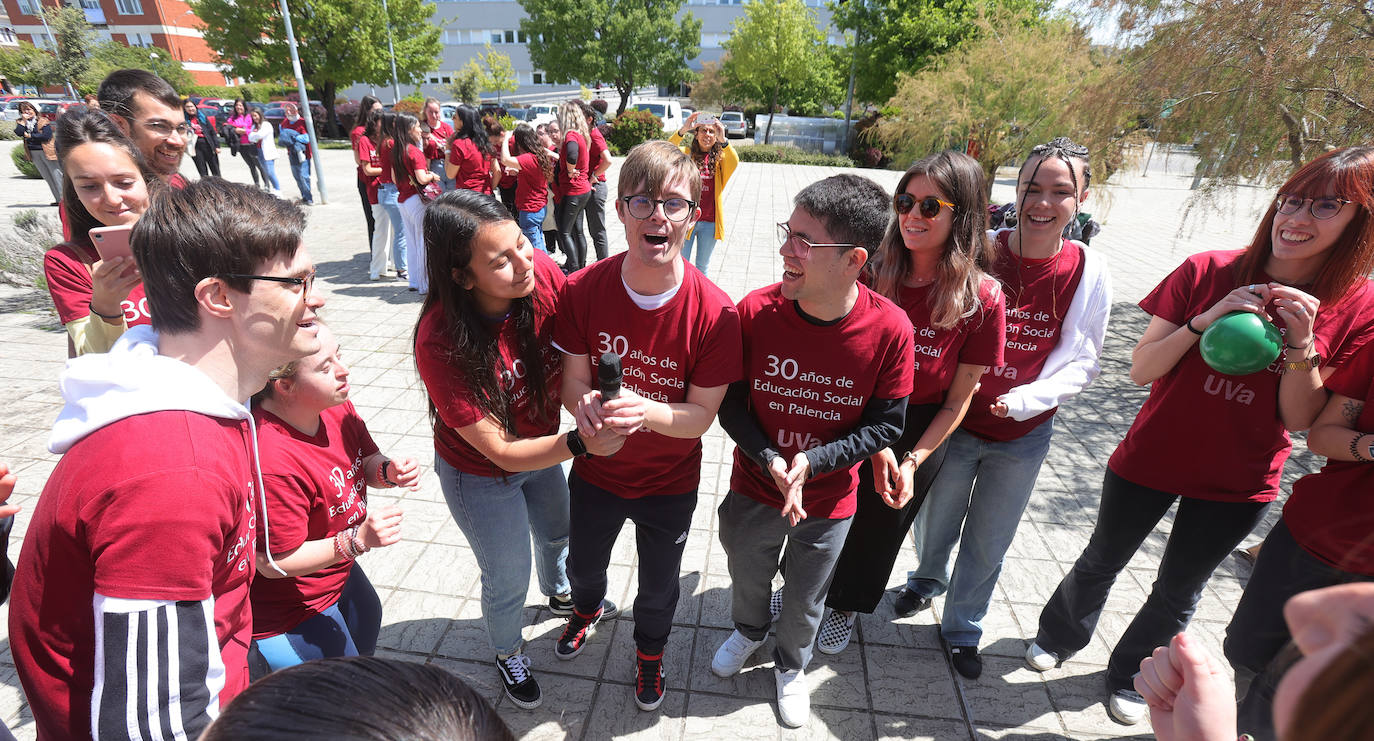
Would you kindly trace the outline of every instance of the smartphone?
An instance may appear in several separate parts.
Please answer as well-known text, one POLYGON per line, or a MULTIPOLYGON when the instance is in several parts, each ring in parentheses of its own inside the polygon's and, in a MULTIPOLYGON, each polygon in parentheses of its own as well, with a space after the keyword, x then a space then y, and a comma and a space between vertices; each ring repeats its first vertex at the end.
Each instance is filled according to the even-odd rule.
POLYGON ((122 225, 118 226, 100 227, 91 229, 88 233, 93 245, 102 260, 107 260, 117 257, 132 257, 130 242, 130 235, 134 225, 122 225))

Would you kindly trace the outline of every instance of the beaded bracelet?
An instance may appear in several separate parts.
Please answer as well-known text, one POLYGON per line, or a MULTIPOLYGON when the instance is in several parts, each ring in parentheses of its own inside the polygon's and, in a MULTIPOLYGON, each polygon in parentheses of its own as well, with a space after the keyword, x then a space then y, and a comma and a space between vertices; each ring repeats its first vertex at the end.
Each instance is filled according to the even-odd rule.
POLYGON ((333 538, 336 555, 341 559, 346 560, 354 560, 354 557, 350 555, 343 542, 343 537, 348 531, 340 531, 333 538))

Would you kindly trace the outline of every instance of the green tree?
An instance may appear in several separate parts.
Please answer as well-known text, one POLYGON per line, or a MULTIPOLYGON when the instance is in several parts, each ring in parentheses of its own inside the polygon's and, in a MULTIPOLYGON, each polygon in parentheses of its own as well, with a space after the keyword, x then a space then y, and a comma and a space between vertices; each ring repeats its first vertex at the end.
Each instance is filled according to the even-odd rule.
POLYGON ((40 88, 61 82, 54 69, 52 53, 37 48, 29 42, 20 42, 17 47, 5 48, 0 46, 0 73, 12 84, 40 88))
POLYGON ((814 78, 818 67, 830 67, 822 33, 817 29, 815 13, 800 0, 753 0, 745 5, 745 13, 732 24, 731 37, 723 44, 729 55, 723 66, 723 72, 734 90, 765 103, 770 111, 763 143, 770 143, 774 111, 780 103, 785 103, 784 88, 801 89, 814 78))
POLYGON ((521 21, 521 29, 529 38, 529 53, 534 65, 543 70, 548 80, 557 83, 609 81, 621 95, 618 115, 624 112, 634 87, 646 84, 673 85, 692 79, 693 75, 685 61, 699 55, 701 21, 688 12, 677 18, 684 0, 519 0, 528 17, 521 21))
POLYGON ((475 60, 470 59, 466 65, 452 76, 453 81, 447 88, 450 95, 455 99, 466 104, 476 105, 480 102, 482 90, 487 89, 486 76, 482 69, 475 60))
POLYGON ((1033 23, 1049 9, 1051 0, 831 0, 832 22, 837 28, 856 31, 858 35, 857 47, 850 47, 850 53, 855 54, 856 100, 884 101, 894 94, 899 73, 915 73, 937 57, 977 34, 979 14, 989 11, 1009 11, 1023 23, 1033 23))
POLYGON ((44 5, 41 10, 56 42, 56 52, 52 61, 55 75, 64 83, 69 85, 74 89, 77 81, 85 75, 89 65, 88 54, 95 38, 93 30, 85 18, 83 11, 75 7, 64 5, 53 7, 44 5))
POLYGON ((485 79, 483 89, 497 92, 497 100, 499 105, 502 92, 512 92, 518 89, 519 83, 508 55, 493 50, 489 42, 485 48, 485 52, 478 55, 482 62, 485 79))
POLYGON ((180 93, 187 94, 194 84, 194 80, 190 73, 164 49, 154 48, 130 47, 122 43, 110 41, 98 43, 91 47, 88 70, 77 82, 78 93, 96 93, 101 82, 109 73, 119 69, 138 68, 150 70, 165 80, 180 93))
MULTIPOLYGON (((438 67, 441 26, 429 22, 434 6, 422 0, 389 0, 389 19, 374 0, 307 0, 292 5, 292 21, 297 40, 302 72, 312 96, 326 102, 334 102, 338 89, 358 82, 389 86, 391 75, 387 51, 387 27, 390 23, 399 82, 418 84, 425 73, 438 67)), ((277 0, 192 0, 191 7, 205 24, 204 34, 207 44, 216 51, 218 60, 236 75, 255 80, 294 79, 288 47, 284 39, 284 23, 277 0)), ((337 136, 339 124, 332 105, 327 105, 329 131, 337 136)))
POLYGON ((725 85, 726 81, 721 71, 721 63, 708 61, 703 63, 701 72, 696 82, 691 85, 690 98, 694 106, 698 109, 722 109, 730 97, 725 85))

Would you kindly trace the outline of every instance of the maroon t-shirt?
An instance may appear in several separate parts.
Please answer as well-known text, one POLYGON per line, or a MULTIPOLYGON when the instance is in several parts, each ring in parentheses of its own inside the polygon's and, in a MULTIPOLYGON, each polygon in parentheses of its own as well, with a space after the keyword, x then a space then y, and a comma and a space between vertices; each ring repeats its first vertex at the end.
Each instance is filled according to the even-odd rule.
MULTIPOLYGON (((44 274, 50 294, 60 320, 64 324, 90 315, 90 304, 93 292, 93 280, 90 266, 100 259, 98 253, 92 248, 65 242, 54 246, 44 255, 44 274)), ((129 295, 120 303, 127 327, 131 327, 151 323, 143 285, 141 281, 131 289, 129 295)))
MULTIPOLYGON (((738 306, 743 342, 745 377, 749 385, 749 412, 785 461, 798 453, 842 438, 859 425, 865 405, 874 399, 899 399, 908 394, 913 382, 913 339, 909 321, 896 305, 861 284, 854 308, 836 324, 820 326, 800 317, 794 301, 782 297, 779 284, 751 292, 738 306)), ((855 514, 859 461, 848 467, 816 476, 805 482, 802 504, 810 517, 841 519, 855 514)), ((730 489, 780 510, 784 502, 772 478, 736 447, 730 489)))
MULTIPOLYGON (((1150 392, 1128 433, 1109 460, 1109 468, 1128 481, 1162 491, 1205 500, 1267 502, 1277 498, 1282 467, 1291 450, 1290 439, 1279 418, 1277 405, 1282 357, 1263 370, 1246 376, 1229 376, 1211 369, 1202 359, 1195 342, 1170 371, 1153 382, 1150 392)), ((1226 294, 1242 284, 1234 266, 1242 251, 1206 251, 1189 257, 1139 304, 1147 313, 1179 326, 1210 308, 1226 294)), ((1325 359, 1322 364, 1338 368, 1374 336, 1374 290, 1364 281, 1344 300, 1320 307, 1314 328, 1316 350, 1325 359)), ((1284 328, 1282 317, 1270 316, 1282 332, 1284 328)))
MULTIPOLYGON (((622 357, 623 386, 646 398, 668 403, 686 402, 688 385, 709 388, 727 385, 742 378, 739 314, 727 295, 692 265, 684 264, 684 280, 673 297, 661 308, 642 310, 631 300, 620 274, 627 252, 599 261, 570 277, 553 336, 557 347, 567 354, 589 356, 594 374, 602 353, 612 351, 622 357)), ((577 458, 572 470, 590 483, 625 499, 694 492, 699 485, 702 453, 701 439, 680 439, 643 429, 628 437, 622 449, 611 457, 577 458)))
POLYGON ((523 153, 515 157, 521 167, 516 176, 516 188, 515 203, 518 211, 529 213, 536 212, 545 207, 547 203, 548 182, 535 154, 523 153))
POLYGON ((432 129, 430 135, 425 137, 424 146, 424 154, 428 160, 443 159, 445 145, 455 132, 452 126, 442 121, 432 129))
POLYGON ((701 193, 698 199, 698 206, 701 212, 698 222, 716 222, 715 183, 715 176, 704 160, 699 168, 701 184, 701 193))
POLYGON ((380 164, 381 173, 377 176, 377 183, 378 187, 387 184, 394 184, 392 168, 392 153, 394 145, 394 140, 390 139, 383 139, 378 149, 378 160, 380 164))
MULTIPOLYGON (((608 147, 603 135, 597 127, 593 126, 590 130, 591 144, 591 154, 589 160, 589 172, 593 172, 598 168, 605 157, 608 156, 608 147)), ((598 182, 606 183, 606 176, 604 172, 597 177, 598 182)))
POLYGON ((418 194, 418 188, 415 182, 415 171, 428 171, 428 164, 420 148, 410 143, 406 148, 404 161, 407 168, 405 172, 399 172, 395 173, 398 196, 398 202, 403 203, 411 197, 418 194))
MULTIPOLYGON (((258 529, 257 550, 281 557, 307 542, 329 538, 366 520, 367 487, 363 461, 379 451, 351 401, 322 411, 319 428, 315 435, 306 435, 270 412, 255 407, 268 527, 258 529)), ((310 574, 286 578, 256 578, 251 585, 254 640, 285 633, 337 603, 354 562, 344 560, 310 574)))
POLYGON ((458 138, 453 141, 448 161, 459 168, 454 177, 457 187, 487 194, 492 194, 490 178, 491 156, 483 153, 470 139, 458 138))
POLYGON ((993 367, 1002 365, 1005 321, 1004 310, 1004 296, 996 280, 988 278, 979 286, 980 310, 947 330, 933 327, 929 299, 932 286, 901 287, 899 292, 900 306, 906 313, 912 326, 915 340, 915 367, 913 388, 909 400, 912 405, 936 404, 943 401, 952 383, 957 367, 961 363, 993 367))
MULTIPOLYGON (((298 117, 294 123, 283 120, 281 124, 282 128, 290 129, 295 131, 300 134, 307 134, 308 132, 304 117, 298 117)), ((312 158, 312 147, 307 143, 304 149, 304 155, 307 160, 312 158)))
POLYGON ((578 132, 570 131, 565 133, 561 149, 561 157, 556 169, 556 179, 555 192, 559 197, 580 195, 589 192, 591 188, 589 178, 590 149, 587 143, 578 132), (576 177, 569 178, 567 171, 569 151, 569 144, 577 144, 578 152, 575 167, 578 172, 576 177))
MULTIPOLYGON (((454 359, 455 353, 443 314, 436 303, 423 315, 418 326, 415 353, 419 374, 440 417, 434 427, 435 451, 451 466, 466 473, 490 477, 506 474, 458 434, 458 429, 471 425, 488 416, 454 359)), ((536 331, 543 349, 545 384, 549 391, 549 406, 542 414, 533 404, 523 360, 520 359, 516 322, 506 318, 495 329, 501 361, 499 369, 503 390, 511 401, 517 436, 530 439, 554 433, 558 430, 562 365, 561 355, 552 346, 553 326, 565 283, 564 275, 555 262, 543 252, 534 250, 535 287, 534 298, 536 331)))

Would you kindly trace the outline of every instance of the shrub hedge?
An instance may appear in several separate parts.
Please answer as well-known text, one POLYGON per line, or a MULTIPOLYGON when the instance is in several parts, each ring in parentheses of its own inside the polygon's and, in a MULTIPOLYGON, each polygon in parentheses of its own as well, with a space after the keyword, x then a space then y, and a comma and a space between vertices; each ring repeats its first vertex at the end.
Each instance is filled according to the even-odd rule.
POLYGON ((806 152, 794 147, 777 145, 745 145, 736 147, 736 151, 741 161, 779 164, 812 165, 838 167, 854 167, 855 163, 849 157, 806 152))
POLYGON ((24 147, 20 145, 12 148, 11 153, 11 158, 14 165, 25 177, 35 179, 40 177, 35 165, 24 156, 24 147))
POLYGON ((665 138, 662 120, 648 111, 638 110, 627 110, 610 123, 610 130, 606 137, 608 145, 612 147, 615 154, 624 154, 637 145, 645 141, 665 138))

